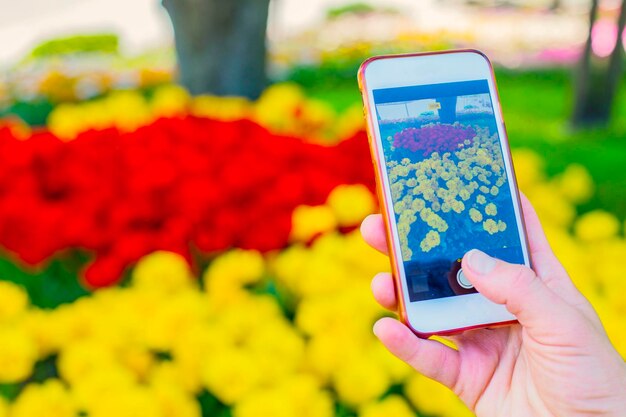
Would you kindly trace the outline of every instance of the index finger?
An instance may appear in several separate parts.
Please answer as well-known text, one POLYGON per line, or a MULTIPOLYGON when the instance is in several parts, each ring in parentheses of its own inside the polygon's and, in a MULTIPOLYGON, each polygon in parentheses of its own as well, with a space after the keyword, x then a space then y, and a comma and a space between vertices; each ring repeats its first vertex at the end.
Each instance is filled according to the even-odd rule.
POLYGON ((373 214, 366 217, 361 224, 360 230, 363 237, 366 242, 375 249, 386 255, 389 255, 384 222, 381 214, 373 214))

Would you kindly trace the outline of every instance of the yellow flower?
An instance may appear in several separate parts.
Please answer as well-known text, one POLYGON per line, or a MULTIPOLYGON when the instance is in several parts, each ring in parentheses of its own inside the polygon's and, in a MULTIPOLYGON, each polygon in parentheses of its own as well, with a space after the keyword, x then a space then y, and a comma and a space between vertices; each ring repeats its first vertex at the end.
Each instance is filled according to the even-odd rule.
POLYGON ((331 396, 327 391, 321 390, 316 380, 310 376, 303 374, 281 381, 273 387, 258 390, 243 399, 234 406, 232 411, 233 417, 256 417, 261 416, 284 417, 330 417, 334 416, 334 406, 331 396))
POLYGON ((4 398, 0 396, 0 417, 8 417, 9 415, 9 406, 7 402, 4 398))
POLYGON ((343 334, 350 335, 356 341, 360 340, 367 341, 372 339, 371 326, 376 318, 380 317, 381 313, 380 307, 373 302, 369 289, 369 283, 366 281, 347 289, 334 293, 305 298, 300 303, 297 310, 295 321, 298 328, 308 335, 316 336, 321 334, 338 335, 343 334), (355 314, 359 314, 359 320, 354 320, 355 314))
POLYGON ((60 325, 60 320, 55 319, 56 313, 59 309, 52 312, 33 309, 30 309, 19 322, 23 330, 30 334, 37 346, 40 357, 44 357, 59 349, 65 339, 66 333, 64 326, 60 325))
POLYGON ((476 209, 474 208, 470 208, 469 213, 471 220, 476 223, 481 222, 483 219, 482 213, 476 209))
POLYGON ((188 263, 181 255, 170 252, 162 251, 157 251, 141 258, 133 270, 132 275, 133 286, 143 290, 157 290, 167 292, 177 291, 182 288, 189 288, 194 281, 194 278, 188 263))
POLYGON ((183 87, 173 84, 160 87, 155 91, 150 104, 152 109, 152 114, 156 117, 172 117, 185 114, 189 105, 190 99, 190 95, 183 87))
POLYGON ((209 318, 211 305, 199 291, 189 291, 182 291, 166 300, 162 301, 161 305, 146 322, 141 329, 143 333, 143 341, 148 347, 158 351, 166 351, 172 348, 178 335, 199 321, 209 318))
POLYGON ((229 348, 230 342, 227 333, 213 323, 209 325, 203 322, 199 322, 181 329, 176 336, 171 349, 172 361, 168 363, 160 363, 154 369, 150 378, 153 384, 158 384, 169 385, 174 384, 187 392, 195 393, 200 390, 202 383, 202 370, 207 358, 215 353, 229 348))
POLYGON ((356 185, 341 185, 336 187, 329 195, 326 203, 333 211, 338 224, 341 226, 351 226, 359 224, 366 216, 374 212, 376 206, 374 198, 368 188, 363 185, 360 184, 356 185))
POLYGON ((554 187, 547 184, 538 184, 525 191, 527 196, 533 204, 539 216, 543 222, 555 223, 557 226, 565 227, 570 225, 576 215, 576 211, 569 202, 564 199, 555 191, 554 187))
POLYGON ((27 378, 32 372, 38 353, 37 346, 34 340, 21 328, 5 327, 0 327, 0 383, 14 383, 19 382, 27 378))
POLYGON ((326 143, 332 144, 337 141, 336 137, 333 132, 328 131, 333 125, 337 117, 333 108, 325 101, 308 98, 303 102, 299 112, 294 119, 298 122, 297 130, 294 133, 301 135, 306 135, 315 142, 326 143))
POLYGON ((485 209, 485 213, 490 216, 494 216, 497 215, 497 208, 495 204, 494 203, 490 203, 486 205, 485 209))
POLYGON ((415 212, 419 212, 425 208, 425 201, 419 198, 415 198, 412 202, 411 207, 411 209, 415 211, 415 212))
POLYGON ((302 205, 295 208, 292 217, 292 225, 290 237, 291 241, 308 241, 319 234, 333 230, 337 227, 337 220, 333 211, 329 206, 310 206, 302 205))
POLYGON ((73 344, 63 349, 60 353, 57 366, 60 374, 66 381, 73 385, 79 385, 84 378, 97 371, 104 371, 120 367, 115 357, 115 353, 108 347, 94 341, 82 341, 73 344))
POLYGON ((368 355, 362 354, 352 356, 338 366, 334 374, 334 387, 341 402, 354 407, 359 406, 379 398, 389 387, 391 383, 390 377, 373 355, 368 355))
POLYGON ((116 91, 101 99, 79 104, 61 104, 52 111, 48 117, 48 126, 52 132, 61 138, 67 140, 72 139, 79 133, 88 129, 101 129, 114 126, 123 131, 131 131, 142 125, 147 124, 153 117, 146 101, 141 94, 135 91, 116 91))
POLYGON ((190 113, 196 116, 214 119, 224 121, 234 121, 249 118, 252 111, 252 103, 245 98, 237 97, 222 97, 203 95, 192 98, 190 113))
POLYGON ((437 214, 433 210, 429 208, 424 208, 420 213, 420 218, 431 227, 441 232, 445 232, 448 228, 447 222, 437 214))
POLYGON ((454 393, 439 383, 418 374, 414 373, 404 386, 404 392, 406 396, 415 408, 426 415, 431 415, 445 417, 469 417, 473 415, 454 393))
POLYGON ((74 101, 77 97, 76 85, 78 80, 76 76, 70 75, 56 69, 55 69, 45 74, 40 81, 38 88, 41 95, 46 96, 54 102, 74 101))
POLYGON ((619 232, 620 225, 615 216, 607 212, 600 210, 594 210, 579 217, 574 226, 574 230, 577 237, 586 242, 592 242, 611 238, 619 232))
MULTIPOLYGON (((404 191, 404 185, 403 181, 396 181, 392 183, 391 188, 391 192, 393 200, 397 202, 399 200, 400 200, 404 191)), ((414 192, 420 189, 415 187, 414 192)))
POLYGON ((256 365, 255 359, 250 352, 240 348, 232 347, 213 354, 205 364, 202 370, 202 380, 207 389, 222 402, 228 405, 231 405, 239 401, 258 387, 262 377, 260 370, 256 365))
POLYGON ((113 416, 120 417, 135 417, 139 416, 146 417, 165 417, 165 411, 161 408, 157 394, 152 390, 146 387, 136 386, 116 390, 109 395, 102 395, 94 399, 92 403, 87 407, 89 417, 109 417, 113 416))
POLYGON ((155 361, 152 353, 145 348, 142 348, 129 344, 122 349, 122 350, 119 354, 119 360, 122 366, 131 371, 140 381, 145 381, 155 361))
POLYGON ((405 362, 399 359, 388 351, 382 344, 375 340, 372 344, 371 348, 374 354, 384 367, 390 376, 394 384, 402 383, 411 375, 416 371, 413 368, 405 362))
POLYGON ((594 189, 594 185, 593 180, 586 169, 581 165, 573 163, 567 166, 564 172, 556 177, 554 180, 561 194, 570 201, 577 204, 587 201, 592 196, 594 189))
POLYGON ((76 384, 71 384, 73 398, 78 408, 89 411, 90 408, 97 405, 102 398, 109 398, 115 396, 118 392, 123 391, 130 390, 137 386, 132 375, 127 371, 119 367, 100 369, 87 375, 76 384))
POLYGON ((404 398, 395 394, 394 395, 390 395, 377 402, 369 403, 363 406, 359 411, 358 416, 361 417, 413 417, 416 415, 404 398))
POLYGON ((535 184, 544 180, 544 162, 538 154, 533 151, 526 149, 517 149, 512 152, 517 182, 521 190, 527 190, 535 184))
MULTIPOLYGON (((465 210, 465 206, 463 202, 457 200, 453 200, 451 203, 451 206, 452 210, 459 214, 465 210)), ((439 230, 442 231, 446 231, 444 230, 439 230)))
MULTIPOLYGON (((150 371, 148 379, 151 385, 157 392, 161 389, 170 389, 174 387, 189 394, 196 394, 201 390, 202 386, 200 379, 200 369, 196 368, 188 368, 187 363, 181 364, 181 360, 177 359, 173 361, 165 361, 155 364, 150 371)), ((201 363, 200 359, 194 363, 201 363)))
POLYGON ((0 322, 10 320, 16 318, 24 312, 28 306, 29 301, 27 293, 22 287, 10 282, 4 281, 0 281, 0 322))
POLYGON ((55 379, 50 379, 41 384, 28 384, 20 394, 11 408, 11 417, 31 417, 35 416, 44 417, 72 417, 76 416, 77 411, 69 393, 63 384, 59 381, 55 379))
POLYGON ((254 106, 253 120, 264 126, 269 127, 274 131, 279 132, 286 133, 293 130, 293 117, 303 105, 305 98, 303 93, 298 85, 290 83, 284 83, 282 84, 275 84, 265 90, 254 106))
MULTIPOLYGON (((97 127, 104 128, 102 127, 114 126, 123 131, 132 131, 143 125, 147 124, 154 119, 147 101, 138 91, 117 91, 100 100, 94 101, 92 108, 84 107, 84 112, 89 118, 97 117, 98 114, 102 115, 102 119, 101 124, 97 127)), ((94 127, 95 123, 91 123, 88 127, 94 127)))
POLYGON ((185 392, 176 386, 167 386, 161 385, 157 387, 153 387, 153 392, 155 393, 157 402, 161 411, 161 415, 164 417, 201 417, 202 414, 199 402, 197 400, 193 395, 185 392))
POLYGON ((206 288, 210 291, 214 281, 222 281, 232 283, 239 286, 251 284, 258 282, 264 273, 265 269, 265 262, 261 253, 255 250, 250 250, 234 249, 219 256, 212 261, 209 267, 205 272, 203 278, 206 288))
POLYGON ((316 376, 325 383, 329 382, 333 373, 339 365, 348 357, 359 350, 353 338, 342 335, 338 335, 333 332, 333 334, 317 334, 310 338, 306 346, 305 358, 303 364, 305 371, 310 372, 316 376))
POLYGON ((355 104, 339 115, 339 117, 334 124, 335 131, 338 139, 348 138, 351 137, 358 132, 365 130, 365 125, 362 111, 363 107, 359 104, 355 104))
POLYGON ((252 332, 246 344, 255 359, 256 366, 261 373, 263 382, 268 384, 283 379, 296 372, 301 365, 304 355, 304 341, 298 332, 290 324, 285 321, 268 321, 268 322, 256 327, 252 332))
POLYGON ((487 220, 483 222, 483 229, 489 233, 490 235, 498 232, 498 224, 492 219, 487 219, 487 220))
POLYGON ((432 230, 427 233, 425 237, 420 243, 420 248, 421 248, 423 252, 428 252, 433 248, 439 245, 441 241, 440 238, 440 234, 435 231, 432 230))

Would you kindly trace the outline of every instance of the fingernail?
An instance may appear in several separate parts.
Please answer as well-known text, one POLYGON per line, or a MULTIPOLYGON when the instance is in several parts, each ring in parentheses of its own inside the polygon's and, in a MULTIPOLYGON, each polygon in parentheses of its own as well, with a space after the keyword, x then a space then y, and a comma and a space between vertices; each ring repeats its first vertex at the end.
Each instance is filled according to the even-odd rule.
POLYGON ((373 332, 376 337, 379 337, 378 331, 379 333, 379 329, 380 331, 381 320, 377 320, 379 321, 376 321, 373 327, 373 332))
POLYGON ((467 259, 469 267, 475 272, 482 275, 490 273, 494 269, 496 265, 496 259, 493 258, 481 251, 476 249, 472 249, 467 255, 467 259))

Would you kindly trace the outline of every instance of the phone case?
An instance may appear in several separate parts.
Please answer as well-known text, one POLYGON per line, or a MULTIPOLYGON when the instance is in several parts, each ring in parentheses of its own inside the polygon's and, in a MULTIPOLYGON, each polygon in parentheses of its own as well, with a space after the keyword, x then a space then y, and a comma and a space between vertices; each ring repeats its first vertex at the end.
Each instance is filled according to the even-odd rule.
MULTIPOLYGON (((396 252, 392 243, 392 233, 390 227, 391 221, 395 221, 395 216, 393 212, 392 203, 386 200, 385 195, 382 191, 382 185, 381 176, 384 169, 384 159, 378 153, 378 148, 375 143, 374 126, 370 116, 370 107, 374 104, 369 102, 364 73, 368 65, 374 61, 383 59, 467 52, 479 53, 489 62, 490 74, 495 88, 494 99, 500 102, 495 79, 495 74, 492 64, 485 54, 475 49, 458 49, 454 50, 388 55, 383 55, 372 57, 363 62, 358 71, 358 83, 364 105, 364 116, 366 120, 366 130, 376 178, 376 185, 378 198, 385 226, 396 296, 398 303, 398 313, 400 320, 418 336, 422 338, 428 338, 435 335, 440 336, 451 335, 474 329, 501 327, 517 323, 517 320, 484 324, 428 333, 424 333, 416 330, 410 324, 403 294, 401 288, 399 268, 401 267, 397 262, 402 258, 396 252)), ((515 187, 515 197, 521 211, 521 205, 515 172, 510 152, 507 153, 515 187)), ((520 231, 530 260, 530 254, 523 216, 521 216, 523 230, 520 231)), ((504 127, 505 138, 501 138, 508 146, 508 137, 505 124, 504 127)))

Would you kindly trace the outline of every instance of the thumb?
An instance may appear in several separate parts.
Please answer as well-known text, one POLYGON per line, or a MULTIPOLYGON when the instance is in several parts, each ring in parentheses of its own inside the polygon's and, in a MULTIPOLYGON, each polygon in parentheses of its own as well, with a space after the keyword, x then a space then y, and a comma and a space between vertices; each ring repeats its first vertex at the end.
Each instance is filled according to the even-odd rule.
POLYGON ((481 294, 491 301, 505 306, 509 312, 515 316, 522 325, 537 336, 553 336, 561 330, 566 330, 572 323, 573 309, 551 290, 546 285, 531 269, 524 265, 512 264, 494 258, 474 248, 464 256, 462 263, 463 270, 467 278, 481 294))

